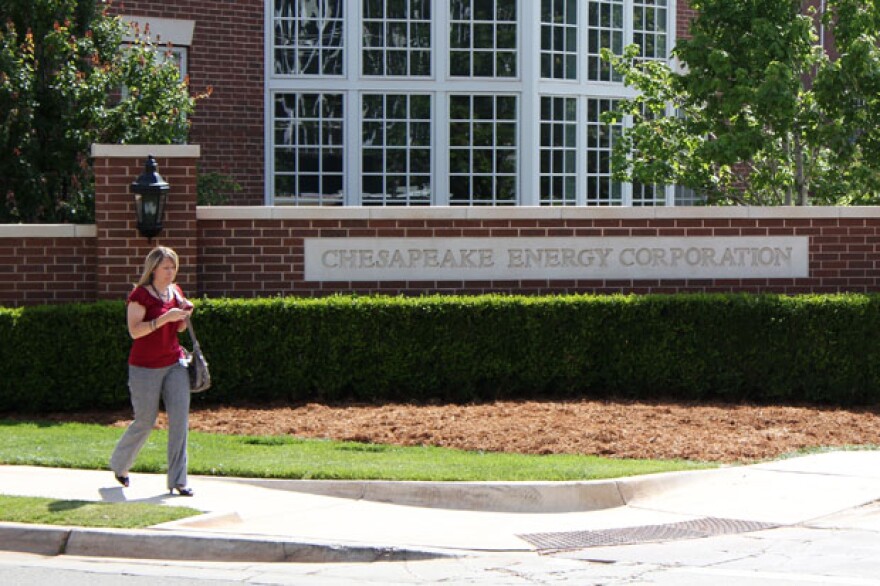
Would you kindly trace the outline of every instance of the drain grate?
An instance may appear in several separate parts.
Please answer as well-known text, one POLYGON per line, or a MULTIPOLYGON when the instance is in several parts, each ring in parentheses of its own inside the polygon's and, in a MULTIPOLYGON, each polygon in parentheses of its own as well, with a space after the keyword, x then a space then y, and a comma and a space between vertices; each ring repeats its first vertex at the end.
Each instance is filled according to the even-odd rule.
POLYGON ((602 530, 525 534, 517 536, 541 550, 557 550, 633 544, 663 541, 700 538, 720 535, 742 533, 775 528, 781 526, 777 524, 731 519, 707 517, 681 522, 658 525, 652 525, 602 530))

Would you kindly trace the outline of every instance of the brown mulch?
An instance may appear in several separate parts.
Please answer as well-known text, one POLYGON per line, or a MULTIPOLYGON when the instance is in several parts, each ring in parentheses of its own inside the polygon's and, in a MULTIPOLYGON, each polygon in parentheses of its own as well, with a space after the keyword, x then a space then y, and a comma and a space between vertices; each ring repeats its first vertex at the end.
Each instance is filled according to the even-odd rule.
MULTIPOLYGON (((583 400, 546 402, 514 401, 461 405, 327 405, 207 407, 191 411, 190 430, 213 433, 255 435, 279 435, 404 445, 431 445, 468 450, 502 451, 538 454, 564 453, 589 454, 620 458, 683 459, 722 462, 742 462, 776 457, 803 448, 880 444, 880 409, 845 409, 804 406, 772 406, 583 400)), ((91 422, 124 427, 130 422, 131 410, 112 412, 97 412, 49 415, 52 420, 91 422)), ((164 426, 164 413, 157 425, 164 426)))

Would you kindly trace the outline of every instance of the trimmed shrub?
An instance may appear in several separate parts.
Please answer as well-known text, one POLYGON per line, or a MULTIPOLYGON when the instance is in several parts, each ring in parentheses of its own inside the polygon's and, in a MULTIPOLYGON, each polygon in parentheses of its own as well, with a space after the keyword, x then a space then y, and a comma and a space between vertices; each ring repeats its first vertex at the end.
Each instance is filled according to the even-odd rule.
MULTIPOLYGON (((324 298, 218 299, 197 301, 195 318, 199 337, 211 368, 215 387, 194 401, 271 401, 458 402, 511 399, 626 397, 636 399, 716 400, 766 402, 808 402, 846 405, 876 403, 880 397, 880 296, 851 294, 786 297, 774 295, 685 294, 630 296, 435 296, 415 298, 339 296, 324 298)), ((0 310, 0 369, 0 410, 61 411, 127 406, 126 359, 129 347, 122 301, 0 310)))

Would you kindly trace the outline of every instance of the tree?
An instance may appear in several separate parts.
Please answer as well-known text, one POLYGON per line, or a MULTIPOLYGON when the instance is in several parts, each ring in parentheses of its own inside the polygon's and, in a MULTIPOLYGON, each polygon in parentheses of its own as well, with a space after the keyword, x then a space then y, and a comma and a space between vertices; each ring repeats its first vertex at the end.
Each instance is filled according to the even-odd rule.
POLYGON ((686 186, 705 196, 708 203, 728 204, 787 205, 873 203, 880 199, 880 74, 878 43, 880 8, 876 2, 861 0, 828 0, 826 14, 805 13, 800 0, 692 0, 698 14, 690 29, 691 37, 680 41, 673 52, 682 69, 678 73, 663 63, 639 60, 637 47, 629 47, 621 58, 605 52, 605 57, 639 95, 621 102, 617 111, 605 117, 608 122, 632 115, 633 125, 622 132, 612 158, 618 180, 686 186), (822 21, 834 39, 838 58, 819 45, 816 23, 822 21))
POLYGON ((0 196, 0 222, 90 221, 93 211, 92 184, 88 156, 92 143, 169 143, 185 141, 195 102, 173 61, 161 59, 163 51, 152 42, 148 31, 132 30, 118 18, 109 16, 107 2, 51 0, 0 0, 0 196), (134 42, 124 42, 126 34, 134 37, 134 42))

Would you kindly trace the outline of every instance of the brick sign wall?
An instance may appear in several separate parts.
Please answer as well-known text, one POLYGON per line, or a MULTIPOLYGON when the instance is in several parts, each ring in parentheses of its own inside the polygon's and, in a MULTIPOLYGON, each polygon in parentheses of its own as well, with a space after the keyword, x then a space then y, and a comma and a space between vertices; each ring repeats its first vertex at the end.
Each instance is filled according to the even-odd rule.
POLYGON ((797 293, 880 290, 880 208, 514 208, 510 209, 448 208, 398 210, 373 208, 319 209, 275 208, 199 208, 200 291, 209 296, 322 295, 339 292, 405 294, 442 293, 595 293, 762 292, 797 293), (458 242, 467 243, 469 251, 477 239, 491 239, 503 245, 492 249, 493 268, 521 274, 528 263, 528 278, 427 279, 401 278, 399 269, 388 279, 307 281, 307 263, 321 264, 321 257, 307 258, 306 242, 332 242, 329 263, 354 271, 384 264, 384 268, 409 269, 411 274, 423 275, 425 267, 441 274, 443 269, 479 268, 479 255, 471 253, 463 259, 458 242), (802 242, 807 266, 806 275, 782 271, 777 239, 802 242), (589 266, 584 248, 608 250, 605 267, 589 266), (567 278, 541 278, 567 263, 567 278), (635 277, 614 276, 614 265, 625 265, 635 277), (379 245, 366 250, 364 239, 375 240, 379 245), (433 256, 412 258, 428 249, 433 256), (548 241, 547 246, 535 245, 535 239, 548 241), (393 267, 394 250, 402 253, 393 267), (515 246, 518 238, 529 246, 515 246), (784 276, 772 276, 777 267, 784 276), (701 276, 711 269, 715 277, 701 276))
POLYGON ((10 306, 123 298, 139 275, 145 255, 156 243, 171 246, 180 253, 182 265, 179 281, 187 292, 209 297, 249 297, 283 295, 319 296, 342 292, 398 294, 506 292, 531 294, 558 293, 776 292, 785 294, 880 291, 880 207, 762 208, 493 208, 195 207, 195 191, 199 146, 96 145, 93 149, 96 177, 96 224, 92 226, 0 226, 0 304, 10 306), (142 171, 147 154, 155 154, 161 175, 170 185, 164 231, 151 242, 137 234, 130 185, 142 171))

